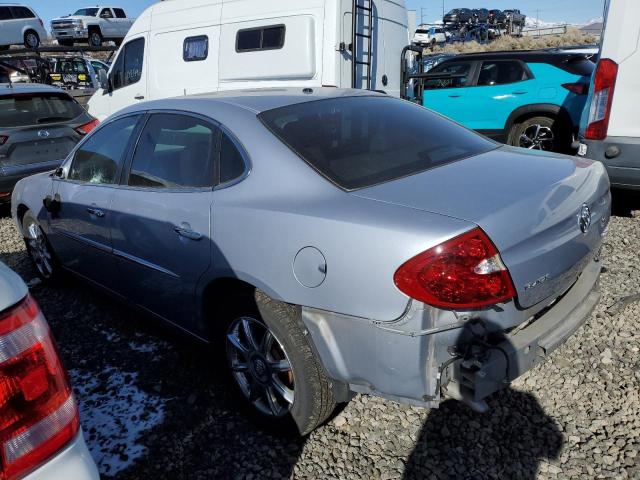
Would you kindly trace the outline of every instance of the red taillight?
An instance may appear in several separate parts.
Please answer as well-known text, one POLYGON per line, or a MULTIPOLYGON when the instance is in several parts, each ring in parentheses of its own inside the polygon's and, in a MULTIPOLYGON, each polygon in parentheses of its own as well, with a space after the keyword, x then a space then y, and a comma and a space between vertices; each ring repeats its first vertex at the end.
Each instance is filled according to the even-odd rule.
POLYGON ((617 63, 609 59, 600 59, 597 65, 594 80, 594 88, 592 101, 590 107, 588 125, 585 132, 585 138, 592 140, 601 140, 606 139, 618 69, 617 63))
POLYGON ((95 128, 97 127, 99 123, 100 123, 98 119, 94 119, 89 122, 80 126, 75 129, 77 133, 82 134, 80 135, 85 135, 89 133, 95 128))
POLYGON ((5 135, 0 135, 0 146, 4 145, 7 141, 9 137, 5 135))
POLYGON ((11 480, 20 478, 37 467, 71 441, 75 436, 79 428, 78 410, 47 324, 38 306, 30 295, 16 307, 0 315, 0 457, 1 461, 0 480, 11 480))
POLYGON ((564 83, 566 84, 562 84, 562 87, 578 95, 585 95, 588 93, 589 85, 585 83, 564 83))
POLYGON ((502 262, 495 246, 479 227, 445 242, 422 253, 405 262, 395 273, 394 282, 401 291, 410 297, 436 307, 461 310, 474 309, 496 304, 515 297, 516 293, 508 271, 502 262))

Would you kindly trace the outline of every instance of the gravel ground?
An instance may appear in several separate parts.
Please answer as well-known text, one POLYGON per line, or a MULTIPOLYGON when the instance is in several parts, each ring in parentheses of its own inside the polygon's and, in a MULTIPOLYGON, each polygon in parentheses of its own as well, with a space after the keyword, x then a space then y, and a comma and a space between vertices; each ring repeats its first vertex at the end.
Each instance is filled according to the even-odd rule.
POLYGON ((323 427, 302 441, 264 434, 239 414, 220 374, 206 352, 76 281, 55 288, 39 285, 9 217, 0 218, 0 259, 20 273, 32 286, 32 292, 42 306, 57 339, 80 404, 85 437, 104 478, 143 479, 373 478, 377 479, 448 478, 480 479, 613 478, 640 478, 640 297, 627 297, 640 293, 640 217, 613 217, 606 242, 602 283, 603 299, 588 323, 547 360, 502 392, 490 397, 490 413, 477 415, 458 403, 448 401, 437 410, 423 410, 360 395, 323 427))

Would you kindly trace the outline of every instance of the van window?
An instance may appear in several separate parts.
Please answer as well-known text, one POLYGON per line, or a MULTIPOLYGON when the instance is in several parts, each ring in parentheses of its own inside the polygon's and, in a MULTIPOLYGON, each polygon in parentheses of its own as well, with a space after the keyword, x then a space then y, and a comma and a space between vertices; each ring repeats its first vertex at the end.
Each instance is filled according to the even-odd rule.
POLYGON ((202 120, 186 115, 161 113, 152 115, 142 132, 133 159, 128 181, 129 186, 160 188, 199 188, 212 187, 214 183, 214 165, 216 140, 218 129, 202 120))
POLYGON ((113 10, 115 14, 116 18, 126 18, 126 15, 123 9, 119 8, 114 8, 113 10))
POLYGON ((12 19, 12 16, 10 11, 8 7, 0 7, 0 20, 5 20, 12 19))
POLYGON ((220 183, 222 184, 233 180, 241 176, 245 170, 245 164, 242 155, 232 140, 224 133, 222 137, 220 149, 220 183))
POLYGON ((188 62, 191 61, 198 61, 205 60, 208 55, 208 37, 205 35, 185 38, 183 45, 183 60, 188 62))
POLYGON ((144 53, 144 38, 138 38, 127 43, 123 48, 117 58, 112 69, 112 86, 114 90, 136 83, 140 80, 142 73, 144 53))
POLYGON ((284 46, 285 34, 285 25, 279 25, 277 26, 272 26, 248 29, 238 31, 236 39, 236 52, 244 52, 262 50, 280 49, 284 46))
POLYGON ((35 16, 33 12, 29 9, 25 7, 17 6, 19 7, 10 7, 11 11, 13 15, 13 18, 17 19, 30 18, 35 18, 35 16))

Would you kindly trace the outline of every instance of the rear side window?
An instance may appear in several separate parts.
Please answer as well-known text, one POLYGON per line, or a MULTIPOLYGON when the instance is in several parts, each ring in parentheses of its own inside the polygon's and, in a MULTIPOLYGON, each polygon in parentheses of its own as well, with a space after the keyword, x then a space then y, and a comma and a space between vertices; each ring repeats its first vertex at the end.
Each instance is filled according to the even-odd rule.
POLYGON ((206 59, 208 55, 208 46, 209 44, 207 35, 198 36, 185 38, 183 45, 183 60, 188 62, 191 61, 201 61, 206 59))
POLYGON ((236 39, 236 52, 242 52, 264 50, 279 49, 284 46, 285 34, 285 25, 279 25, 250 29, 246 29, 238 31, 236 39))
POLYGON ((482 86, 502 85, 514 83, 529 79, 529 75, 523 66, 519 61, 507 60, 503 61, 487 61, 483 62, 479 73, 477 85, 482 86))
POLYGON ((20 6, 16 7, 10 7, 12 13, 14 18, 18 19, 29 18, 35 18, 35 16, 33 12, 29 9, 25 7, 21 7, 20 6))
POLYGON ((352 190, 366 187, 400 178, 443 165, 496 148, 494 143, 419 106, 400 100, 384 97, 346 97, 301 103, 263 112, 258 116, 267 127, 315 170, 343 189, 352 190))
POLYGON ((4 128, 37 125, 43 125, 71 120, 81 115, 84 111, 81 106, 65 93, 53 93, 19 94, 0 96, 0 127, 4 128))
POLYGON ((122 118, 111 122, 92 134, 76 152, 67 177, 70 180, 95 184, 116 184, 116 175, 129 141, 139 117, 139 115, 122 118))
POLYGON ((141 79, 144 56, 144 38, 138 38, 127 43, 121 51, 117 58, 112 71, 112 85, 114 90, 126 86, 137 83, 141 79))
POLYGON ((113 10, 115 14, 116 18, 126 18, 126 15, 123 9, 119 8, 114 8, 113 10))
POLYGON ((216 140, 218 128, 191 116, 175 114, 153 114, 143 130, 134 155, 129 175, 128 184, 132 186, 158 188, 199 188, 212 187, 214 183, 214 168, 216 140))
POLYGON ((468 86, 471 69, 471 63, 467 62, 448 62, 439 65, 429 70, 429 76, 425 78, 424 83, 425 90, 452 88, 458 88, 468 86))
POLYGON ((13 18, 10 11, 9 7, 0 7, 0 20, 6 20, 11 19, 13 18))
POLYGON ((220 150, 220 183, 222 184, 233 180, 241 176, 245 170, 245 164, 242 155, 235 144, 226 134, 222 135, 220 150))

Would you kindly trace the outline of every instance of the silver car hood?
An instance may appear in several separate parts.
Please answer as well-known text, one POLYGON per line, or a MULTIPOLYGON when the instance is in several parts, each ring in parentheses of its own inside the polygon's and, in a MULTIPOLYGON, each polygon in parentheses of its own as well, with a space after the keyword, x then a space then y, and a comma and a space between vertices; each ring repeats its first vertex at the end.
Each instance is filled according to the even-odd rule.
POLYGON ((3 263, 0 261, 0 313, 16 304, 26 296, 28 291, 26 286, 20 277, 3 263))
POLYGON ((568 289, 601 245, 603 232, 609 220, 610 206, 609 181, 601 163, 542 152, 530 152, 506 146, 492 151, 398 180, 354 192, 356 196, 445 215, 474 223, 482 228, 497 246, 504 262, 509 269, 518 293, 518 301, 522 307, 529 307, 551 297, 555 298, 568 289), (579 218, 584 203, 591 212, 591 227, 584 234, 580 229, 579 218))

